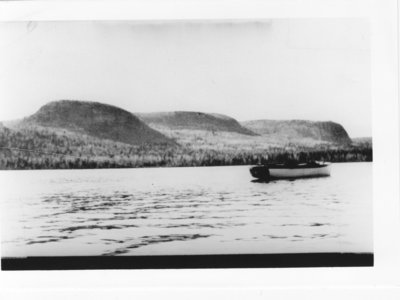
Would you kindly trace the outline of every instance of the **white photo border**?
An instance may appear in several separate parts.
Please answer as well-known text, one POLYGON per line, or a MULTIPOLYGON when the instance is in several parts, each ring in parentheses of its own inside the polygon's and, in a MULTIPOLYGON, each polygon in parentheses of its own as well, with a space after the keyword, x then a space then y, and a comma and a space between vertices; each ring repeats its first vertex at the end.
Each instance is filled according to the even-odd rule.
POLYGON ((58 271, 0 272, 0 280, 3 290, 10 292, 18 290, 22 293, 21 299, 36 293, 46 295, 51 289, 60 296, 62 291, 71 293, 72 289, 84 291, 95 290, 99 299, 110 299, 107 292, 121 290, 124 294, 136 290, 139 294, 150 290, 156 293, 166 290, 181 289, 201 295, 202 289, 222 289, 229 295, 238 296, 238 289, 248 289, 250 296, 255 291, 264 290, 278 296, 280 290, 283 295, 306 296, 308 289, 321 290, 326 297, 330 289, 338 288, 364 290, 370 295, 374 295, 372 288, 394 287, 400 283, 400 249, 399 136, 398 71, 398 6, 396 0, 379 1, 345 0, 276 0, 266 1, 246 0, 226 1, 199 0, 97 1, 0 1, 0 22, 13 21, 66 20, 138 20, 249 19, 290 18, 368 18, 371 23, 372 116, 374 155, 373 159, 374 231, 374 267, 350 268, 250 269, 157 270, 73 271, 58 271))

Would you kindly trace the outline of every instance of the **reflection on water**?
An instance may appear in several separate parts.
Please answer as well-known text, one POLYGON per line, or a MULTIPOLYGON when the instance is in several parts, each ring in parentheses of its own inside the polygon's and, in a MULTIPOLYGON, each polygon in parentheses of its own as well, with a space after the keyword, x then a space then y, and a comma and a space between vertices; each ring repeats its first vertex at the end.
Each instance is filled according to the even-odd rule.
POLYGON ((262 183, 252 182, 247 167, 162 168, 148 169, 15 171, 0 172, 1 183, 7 187, 2 198, 2 256, 48 255, 136 255, 254 253, 321 252, 345 251, 356 252, 372 252, 372 226, 371 163, 333 164, 331 177, 262 183))

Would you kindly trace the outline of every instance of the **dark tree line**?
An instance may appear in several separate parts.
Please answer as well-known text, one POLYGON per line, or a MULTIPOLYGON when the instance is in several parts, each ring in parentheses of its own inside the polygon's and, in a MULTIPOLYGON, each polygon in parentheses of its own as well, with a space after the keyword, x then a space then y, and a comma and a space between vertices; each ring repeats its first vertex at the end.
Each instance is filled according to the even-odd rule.
POLYGON ((97 139, 86 135, 67 132, 50 130, 42 128, 24 128, 16 130, 11 130, 7 128, 0 128, 0 169, 72 169, 105 168, 161 167, 202 166, 247 165, 270 162, 283 162, 294 158, 300 162, 319 160, 334 162, 372 161, 372 145, 366 143, 355 146, 340 146, 323 145, 315 147, 303 147, 295 145, 287 145, 283 147, 271 147, 265 150, 245 151, 238 149, 233 150, 199 149, 194 149, 187 147, 160 145, 146 145, 136 146, 105 140, 97 139))

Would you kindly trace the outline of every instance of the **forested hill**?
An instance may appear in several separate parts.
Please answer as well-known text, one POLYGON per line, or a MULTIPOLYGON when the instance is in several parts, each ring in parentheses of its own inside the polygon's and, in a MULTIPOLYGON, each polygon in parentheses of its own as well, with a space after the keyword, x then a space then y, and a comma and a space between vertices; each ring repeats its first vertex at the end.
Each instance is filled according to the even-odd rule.
POLYGON ((0 128, 0 170, 33 169, 129 168, 140 167, 159 167, 208 166, 249 165, 266 162, 265 157, 272 161, 283 162, 294 157, 300 161, 319 160, 334 162, 365 161, 372 161, 372 147, 367 144, 340 146, 329 144, 318 144, 311 146, 292 144, 275 145, 259 136, 250 136, 246 139, 240 138, 246 135, 227 133, 220 133, 205 135, 191 134, 189 143, 182 145, 155 144, 133 145, 117 142, 107 139, 102 139, 76 132, 54 129, 49 127, 32 126, 28 127, 9 128, 5 127, 0 128))
POLYGON ((289 138, 295 140, 300 140, 306 138, 312 139, 316 141, 321 141, 339 144, 351 144, 351 140, 343 126, 337 123, 331 122, 317 122, 302 120, 254 120, 252 121, 242 122, 243 126, 263 136, 278 136, 284 138, 289 138))
POLYGON ((372 147, 372 138, 370 137, 357 137, 359 138, 354 138, 352 139, 353 145, 357 146, 361 146, 368 147, 366 146, 372 147))
POLYGON ((251 127, 259 134, 254 134, 250 129, 246 129, 230 117, 212 114, 192 113, 154 114, 140 117, 150 123, 147 125, 132 113, 113 106, 92 102, 70 101, 56 101, 44 106, 35 114, 22 120, 0 124, 0 169, 61 169, 84 168, 161 167, 243 165, 249 165, 266 162, 266 157, 271 161, 284 161, 294 158, 301 162, 313 160, 323 160, 333 162, 364 161, 372 161, 372 141, 367 139, 359 139, 349 143, 347 134, 341 126, 331 122, 321 125, 310 124, 305 121, 285 122, 279 126, 275 125, 262 130, 256 126, 251 127))
POLYGON ((151 128, 130 112, 117 107, 96 102, 73 101, 69 100, 62 100, 49 103, 40 108, 35 114, 22 120, 16 127, 39 126, 54 129, 62 129, 103 139, 106 139, 133 145, 150 144, 173 144, 174 142, 159 132, 151 128))
POLYGON ((256 134, 250 130, 241 126, 239 122, 233 118, 224 115, 199 112, 181 111, 176 111, 172 112, 142 113, 135 114, 150 126, 161 127, 174 130, 205 130, 215 132, 233 132, 245 135, 255 136, 256 134))

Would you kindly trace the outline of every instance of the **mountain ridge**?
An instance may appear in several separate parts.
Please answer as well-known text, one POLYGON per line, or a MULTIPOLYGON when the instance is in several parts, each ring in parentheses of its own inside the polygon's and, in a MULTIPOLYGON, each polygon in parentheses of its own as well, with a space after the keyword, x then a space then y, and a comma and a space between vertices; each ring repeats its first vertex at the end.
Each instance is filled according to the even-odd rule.
POLYGON ((311 138, 318 141, 332 142, 338 144, 351 144, 352 141, 342 125, 331 121, 320 121, 298 120, 275 120, 262 119, 258 120, 253 120, 241 122, 241 125, 263 136, 270 136, 272 135, 286 137, 299 140, 305 138, 311 138))
POLYGON ((170 111, 166 112, 140 113, 134 113, 149 126, 160 126, 175 130, 180 130, 184 129, 189 130, 199 130, 216 131, 235 132, 241 134, 253 136, 257 135, 257 134, 248 129, 243 127, 236 119, 226 115, 214 113, 208 113, 192 111, 170 111))
MULTIPOLYGON (((343 126, 331 121, 287 120, 274 120, 262 119, 239 122, 230 116, 214 113, 207 113, 192 111, 178 111, 143 113, 133 113, 115 106, 98 102, 70 100, 59 100, 50 102, 42 106, 36 113, 21 120, 10 122, 10 127, 36 125, 53 128, 57 128, 87 134, 99 138, 108 139, 134 145, 146 143, 165 143, 169 144, 179 142, 172 132, 186 131, 186 135, 192 132, 202 131, 211 133, 224 132, 250 136, 260 136, 277 140, 299 142, 303 139, 314 140, 318 142, 328 142, 338 144, 350 144, 352 141, 343 126)), ((3 126, 9 126, 3 122, 3 126)))
MULTIPOLYGON (((149 125, 133 113, 114 106, 101 103, 69 100, 62 100, 49 103, 43 106, 34 114, 19 121, 0 122, 0 169, 56 169, 162 167, 244 165, 256 164, 265 159, 266 153, 271 161, 285 161, 289 155, 298 154, 303 161, 312 160, 322 160, 334 162, 353 161, 372 161, 372 139, 356 139, 351 143, 347 143, 348 135, 340 124, 325 122, 319 127, 310 121, 282 121, 275 131, 271 128, 257 135, 249 129, 245 129, 234 119, 224 115, 193 112, 183 114, 183 119, 173 127, 149 125), (336 142, 320 140, 322 131, 334 137, 336 142), (195 122, 189 122, 194 113, 195 122), (287 129, 288 124, 292 124, 293 128, 287 129), (210 125, 207 120, 216 121, 210 125), (342 140, 346 143, 336 143, 342 140)), ((160 117, 159 113, 154 115, 160 117)))
POLYGON ((153 143, 160 144, 160 143, 173 144, 174 142, 159 132, 151 128, 143 122, 136 116, 128 111, 111 105, 98 102, 81 101, 73 100, 60 100, 50 102, 41 107, 37 112, 32 115, 21 120, 17 126, 22 126, 37 125, 45 127, 64 129, 75 132, 87 134, 98 138, 111 140, 125 143, 133 145, 153 143))

